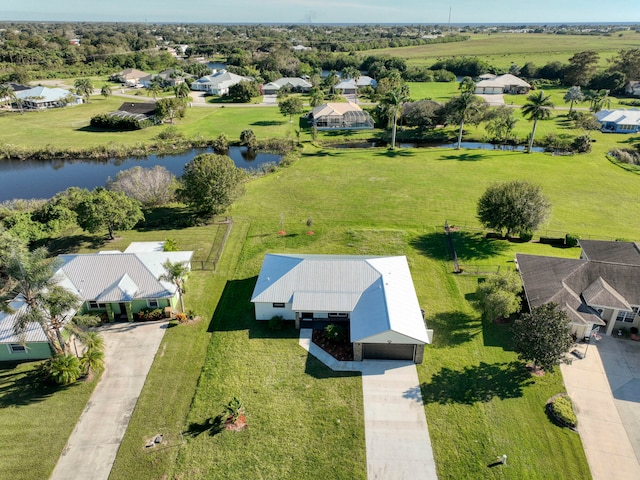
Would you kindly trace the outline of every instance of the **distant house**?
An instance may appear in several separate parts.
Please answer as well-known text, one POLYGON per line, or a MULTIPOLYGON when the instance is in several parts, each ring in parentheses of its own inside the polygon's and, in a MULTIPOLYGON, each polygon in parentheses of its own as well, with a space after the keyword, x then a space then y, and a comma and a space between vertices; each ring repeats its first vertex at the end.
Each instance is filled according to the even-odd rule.
POLYGON ((402 256, 386 257, 339 255, 266 254, 251 298, 257 320, 267 320, 277 315, 289 320, 295 320, 296 328, 314 328, 319 324, 335 323, 348 326, 355 360, 374 359, 408 360, 420 364, 423 358, 425 344, 431 343, 432 332, 427 331, 414 287, 406 257, 402 256))
POLYGON ((374 122, 370 115, 364 111, 357 105, 351 102, 344 103, 328 103, 315 107, 309 115, 310 122, 319 130, 344 129, 374 129, 374 122))
POLYGON ((626 242, 579 240, 582 251, 580 259, 574 259, 518 254, 516 260, 522 279, 527 301, 530 307, 539 306, 553 301, 564 309, 570 319, 572 332, 580 339, 590 336, 593 330, 599 330, 602 326, 607 336, 623 328, 640 327, 640 317, 638 313, 640 309, 640 245, 634 242, 626 242))
MULTIPOLYGON (((133 321, 135 313, 144 308, 163 309, 167 307, 176 308, 178 300, 177 287, 172 283, 159 279, 165 272, 163 265, 167 260, 174 262, 185 262, 189 267, 193 252, 188 251, 176 252, 163 252, 163 242, 133 242, 124 252, 114 251, 105 251, 94 254, 81 254, 61 255, 57 257, 61 264, 54 277, 59 285, 74 293, 82 302, 78 313, 105 314, 110 321, 120 320, 133 321)), ((41 326, 34 322, 27 324, 25 332, 20 336, 15 333, 15 324, 18 314, 27 307, 19 296, 10 304, 13 313, 0 312, 0 361, 34 360, 48 358, 51 354, 51 349, 41 326)))
POLYGON ((284 77, 261 86, 263 95, 270 95, 277 94, 282 89, 287 89, 293 92, 301 93, 310 91, 313 85, 305 79, 293 77, 284 77))
POLYGON ((375 89, 377 86, 376 80, 368 76, 364 75, 354 79, 346 79, 342 81, 335 85, 334 89, 346 95, 349 94, 356 94, 358 89, 367 86, 371 87, 375 89))
POLYGON ((141 84, 146 88, 150 87, 152 83, 155 79, 159 79, 160 82, 163 87, 172 87, 184 83, 186 78, 191 76, 175 69, 168 69, 156 74, 149 75, 140 79, 139 82, 141 84))
POLYGON ((123 85, 132 86, 140 84, 141 79, 151 76, 146 72, 136 69, 132 68, 128 68, 113 74, 109 78, 109 80, 119 82, 123 84, 123 85))
POLYGON ((108 114, 111 116, 125 118, 133 118, 138 121, 153 120, 155 116, 156 104, 151 102, 126 102, 121 105, 117 111, 111 112, 108 114))
POLYGON ((511 74, 506 74, 498 76, 494 76, 494 78, 489 77, 490 73, 480 76, 485 78, 476 83, 474 94, 485 94, 489 95, 494 94, 527 94, 532 86, 525 81, 511 74))
POLYGON ((634 96, 640 96, 640 81, 634 80, 636 81, 629 81, 625 87, 625 92, 627 95, 634 96))
POLYGON ((595 114, 596 119, 600 122, 602 132, 611 133, 637 133, 640 129, 640 110, 636 109, 618 109, 616 110, 601 110, 595 114))
POLYGON ((22 108, 29 109, 43 109, 63 107, 69 105, 82 104, 83 100, 81 96, 72 93, 68 90, 60 88, 53 88, 39 86, 23 90, 15 91, 16 98, 21 102, 22 108))
POLYGON ((216 71, 211 75, 200 78, 191 84, 191 89, 195 91, 203 91, 213 95, 223 95, 228 94, 230 87, 244 81, 252 81, 252 78, 234 74, 223 69, 222 70, 216 71))
POLYGON ((310 47, 305 46, 298 44, 300 45, 298 45, 291 47, 291 49, 297 52, 307 51, 313 49, 310 47))

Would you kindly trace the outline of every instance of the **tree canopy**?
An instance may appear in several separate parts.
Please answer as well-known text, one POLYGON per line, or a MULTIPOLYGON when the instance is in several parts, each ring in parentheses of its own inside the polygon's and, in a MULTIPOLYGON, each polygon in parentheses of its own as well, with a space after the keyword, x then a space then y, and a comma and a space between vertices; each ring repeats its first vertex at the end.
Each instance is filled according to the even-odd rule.
POLYGON ((302 100, 298 97, 287 97, 278 101, 278 105, 281 113, 284 116, 290 116, 290 124, 292 121, 293 116, 302 113, 303 109, 303 105, 302 100))
POLYGON ((534 368, 539 367, 551 372, 556 364, 561 363, 573 343, 568 316, 557 304, 551 302, 532 309, 531 313, 526 313, 514 322, 512 329, 514 350, 518 353, 520 359, 532 361, 534 368))
POLYGON ((187 204, 196 213, 200 215, 213 215, 223 213, 243 191, 243 181, 245 177, 245 173, 235 165, 233 161, 228 156, 211 154, 201 154, 185 165, 180 187, 178 191, 179 198, 187 204))
POLYGON ((174 200, 176 185, 176 177, 164 167, 157 165, 152 168, 145 168, 138 166, 118 172, 114 180, 110 178, 107 181, 107 187, 109 190, 122 192, 128 196, 137 200, 145 207, 152 207, 164 205, 174 200))
POLYGON ((549 214, 551 205, 547 198, 543 195, 541 187, 526 181, 516 181, 490 185, 477 202, 477 211, 478 218, 485 227, 492 229, 502 234, 506 231, 506 236, 534 231, 545 221, 549 214))
POLYGON ((478 308, 481 312, 484 319, 492 321, 498 318, 506 318, 520 310, 520 298, 518 295, 522 289, 521 281, 518 275, 514 272, 507 272, 507 273, 488 276, 483 283, 479 283, 476 293, 476 303, 478 308))
POLYGON ((87 192, 79 202, 76 208, 78 226, 91 233, 107 230, 110 239, 115 239, 115 230, 127 230, 132 228, 140 221, 145 220, 139 202, 119 191, 112 191, 102 188, 97 188, 91 192, 87 192))

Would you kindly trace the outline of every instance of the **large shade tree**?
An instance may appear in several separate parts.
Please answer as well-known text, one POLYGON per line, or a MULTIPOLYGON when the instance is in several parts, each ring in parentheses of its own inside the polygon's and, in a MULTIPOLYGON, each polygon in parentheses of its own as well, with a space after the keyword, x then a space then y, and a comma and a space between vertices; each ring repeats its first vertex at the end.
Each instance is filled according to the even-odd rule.
POLYGON ((518 353, 520 359, 532 362, 534 371, 539 367, 547 371, 552 371, 554 367, 564 360, 573 342, 568 316, 556 303, 553 302, 532 308, 531 313, 526 313, 514 322, 512 329, 514 350, 518 353))
POLYGON ((498 319, 508 318, 511 314, 518 312, 520 308, 520 299, 519 294, 522 289, 520 277, 514 272, 509 272, 501 274, 491 275, 485 278, 485 282, 479 283, 476 293, 476 305, 482 314, 483 319, 491 321, 498 319))
POLYGON ((110 240, 115 239, 115 230, 128 230, 144 219, 139 200, 126 196, 124 192, 108 190, 103 188, 97 188, 91 192, 86 192, 83 198, 77 203, 76 210, 78 223, 81 228, 91 233, 107 230, 110 240))
POLYGON ((243 182, 246 175, 243 170, 235 166, 234 162, 228 156, 211 154, 200 154, 184 166, 184 173, 181 179, 181 185, 178 190, 178 197, 183 201, 198 215, 207 216, 223 213, 243 191, 243 182))
POLYGON ((477 214, 479 219, 484 226, 506 235, 508 237, 514 234, 533 232, 545 221, 550 212, 551 204, 542 192, 542 188, 527 181, 510 181, 489 186, 477 202, 477 214))
POLYGON ((527 153, 531 153, 535 135, 538 120, 545 120, 551 118, 551 110, 554 106, 549 95, 545 95, 544 91, 539 91, 531 94, 527 97, 527 101, 522 108, 522 113, 524 117, 534 122, 533 125, 528 146, 527 153))
POLYGON ((280 112, 283 116, 289 116, 289 122, 292 123, 293 121, 293 115, 297 115, 303 112, 303 105, 302 100, 298 97, 286 97, 286 98, 279 100, 278 104, 280 112))
POLYGON ((165 205, 175 199, 176 179, 174 175, 163 166, 157 165, 152 168, 145 168, 137 166, 119 172, 114 179, 109 178, 107 181, 107 189, 114 191, 119 191, 124 193, 128 196, 137 200, 145 207, 153 207, 165 205))

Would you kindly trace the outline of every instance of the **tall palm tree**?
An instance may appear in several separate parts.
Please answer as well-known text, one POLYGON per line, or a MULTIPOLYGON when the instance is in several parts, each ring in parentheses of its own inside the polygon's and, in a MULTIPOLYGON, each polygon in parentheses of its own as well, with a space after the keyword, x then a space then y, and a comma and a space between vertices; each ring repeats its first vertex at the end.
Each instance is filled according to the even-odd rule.
POLYGON ((186 262, 172 262, 169 260, 162 264, 166 272, 160 276, 159 280, 167 281, 174 284, 177 288, 181 306, 181 311, 184 312, 184 303, 183 299, 184 285, 184 281, 189 271, 188 266, 186 262))
POLYGON ((105 84, 101 89, 101 95, 105 97, 105 99, 112 95, 112 90, 110 86, 105 84))
POLYGON ((3 100, 6 104, 10 105, 15 102, 16 97, 15 92, 12 87, 8 84, 0 84, 0 100, 3 100))
POLYGON ((447 108, 452 119, 455 119, 459 124, 459 129, 456 149, 460 149, 465 121, 473 120, 484 110, 486 103, 478 96, 474 95, 472 91, 465 91, 460 95, 452 98, 447 104, 447 108))
POLYGON ((94 88, 92 83, 90 79, 86 78, 80 78, 75 81, 74 85, 76 90, 76 93, 81 96, 85 99, 86 103, 89 103, 90 96, 93 92, 94 88))
POLYGON ((176 98, 185 98, 189 96, 190 90, 190 89, 186 82, 182 82, 174 86, 174 91, 176 98))
POLYGON ((149 85, 148 89, 148 93, 152 95, 154 100, 158 99, 157 98, 157 95, 163 90, 157 82, 154 82, 149 85))
POLYGON ((382 103, 388 114, 392 124, 392 136, 391 149, 395 149, 396 140, 397 120, 404 104, 408 98, 407 88, 399 87, 401 88, 395 88, 388 92, 383 99, 382 103))
POLYGON ((570 108, 568 116, 571 116, 573 108, 575 102, 582 102, 585 98, 585 96, 581 90, 581 86, 573 86, 568 89, 563 98, 566 104, 570 102, 570 108))
POLYGON ((551 117, 551 110, 554 106, 549 95, 545 95, 543 91, 539 91, 528 95, 526 104, 522 108, 522 113, 524 117, 534 121, 529 143, 527 153, 531 153, 532 149, 538 120, 545 120, 551 117))
POLYGON ((20 295, 26 305, 24 309, 19 310, 14 328, 16 334, 23 334, 31 322, 40 324, 49 342, 56 353, 64 353, 68 351, 68 347, 62 336, 62 330, 70 320, 80 303, 79 299, 71 292, 58 285, 54 278, 54 274, 58 266, 57 262, 48 259, 46 249, 40 248, 31 252, 27 251, 16 251, 6 257, 4 264, 5 273, 9 278, 8 282, 9 288, 4 289, 4 294, 0 305, 6 308, 7 302, 20 295))

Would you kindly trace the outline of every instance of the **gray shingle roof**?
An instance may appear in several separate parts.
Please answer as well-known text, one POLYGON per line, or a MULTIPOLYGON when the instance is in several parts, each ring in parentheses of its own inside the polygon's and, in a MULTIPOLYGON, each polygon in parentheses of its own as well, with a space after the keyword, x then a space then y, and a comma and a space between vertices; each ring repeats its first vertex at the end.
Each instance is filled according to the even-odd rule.
POLYGON ((583 256, 589 260, 594 261, 617 263, 632 265, 640 265, 640 250, 635 242, 602 241, 588 240, 580 240, 580 245, 583 252, 583 256))

